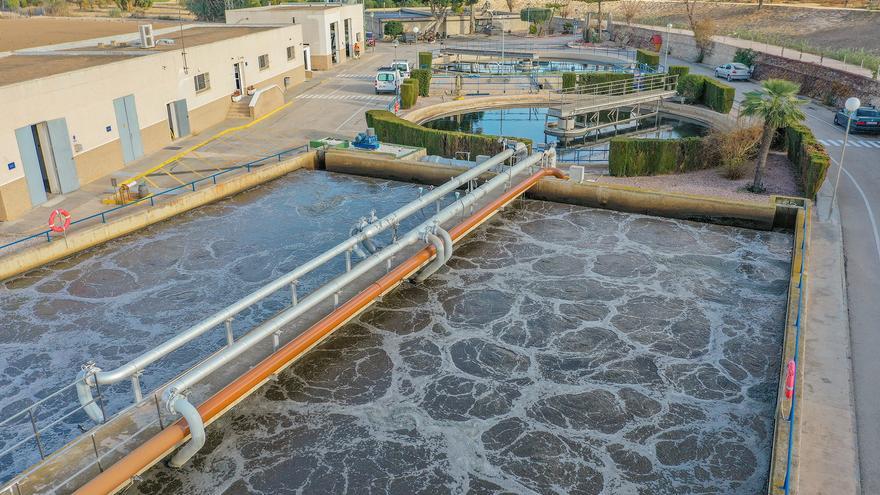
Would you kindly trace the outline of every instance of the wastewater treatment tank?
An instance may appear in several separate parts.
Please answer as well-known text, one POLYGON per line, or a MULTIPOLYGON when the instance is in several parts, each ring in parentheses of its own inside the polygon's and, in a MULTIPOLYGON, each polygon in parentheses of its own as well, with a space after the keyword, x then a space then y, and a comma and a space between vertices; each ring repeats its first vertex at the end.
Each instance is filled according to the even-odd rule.
MULTIPOLYGON (((129 488, 134 493, 756 493, 766 487, 792 236, 526 200, 514 204, 459 244, 448 266, 420 285, 405 283, 209 427, 206 447, 179 471, 157 465, 129 488)), ((417 185, 300 170, 284 178, 6 282, 0 291, 3 314, 0 362, 8 376, 0 390, 20 404, 66 380, 84 359, 98 357, 109 367, 122 362, 206 313, 227 304, 348 236, 349 226, 366 211, 389 212, 418 196, 417 185)), ((281 303, 270 298, 245 317, 256 321, 278 310, 281 303)), ((195 361, 202 341, 172 358, 195 361)), ((171 376, 144 376, 154 387, 171 376)), ((10 471, 18 460, 2 459, 10 471)))

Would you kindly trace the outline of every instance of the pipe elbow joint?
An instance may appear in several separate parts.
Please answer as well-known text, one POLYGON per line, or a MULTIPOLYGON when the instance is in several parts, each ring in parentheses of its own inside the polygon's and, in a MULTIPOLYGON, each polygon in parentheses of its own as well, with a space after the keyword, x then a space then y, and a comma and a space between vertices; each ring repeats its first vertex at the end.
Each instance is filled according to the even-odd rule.
POLYGON ((180 414, 186 421, 191 437, 190 441, 186 443, 173 455, 168 464, 170 467, 179 468, 185 464, 204 446, 206 439, 206 435, 204 422, 200 414, 195 406, 189 402, 185 396, 174 391, 168 403, 168 408, 172 411, 180 414))
POLYGON ((101 408, 92 395, 91 386, 96 384, 95 373, 102 371, 90 361, 83 366, 77 377, 77 381, 75 386, 78 399, 84 412, 96 423, 103 423, 105 418, 101 408))

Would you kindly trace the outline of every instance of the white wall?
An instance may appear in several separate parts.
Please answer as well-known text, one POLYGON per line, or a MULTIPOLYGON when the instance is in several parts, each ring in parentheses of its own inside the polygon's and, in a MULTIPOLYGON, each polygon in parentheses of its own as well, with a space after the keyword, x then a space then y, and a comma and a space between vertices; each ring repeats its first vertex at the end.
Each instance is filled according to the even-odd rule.
POLYGON ((234 89, 232 64, 240 59, 248 63, 245 71, 247 84, 257 84, 303 65, 301 27, 289 26, 283 28, 257 32, 236 38, 187 48, 188 73, 184 72, 183 60, 180 49, 125 60, 0 87, 0 101, 4 102, 0 125, 0 185, 23 177, 23 168, 14 131, 18 128, 51 119, 65 118, 72 141, 83 146, 74 156, 85 153, 119 138, 112 99, 134 93, 140 128, 167 121, 166 103, 185 98, 190 111, 232 93, 234 89), (209 72, 210 90, 196 94, 193 77, 201 72, 209 72), (270 67, 260 72, 257 59, 263 53, 269 53, 270 67), (285 47, 295 45, 297 58, 288 62, 285 47), (8 170, 6 163, 15 162, 15 170, 8 170))
POLYGON ((226 10, 226 22, 230 25, 278 25, 291 23, 295 19, 297 24, 302 25, 304 43, 309 44, 313 55, 330 55, 330 24, 336 22, 338 26, 338 47, 344 55, 344 19, 351 19, 351 46, 357 41, 357 33, 361 33, 360 38, 360 43, 363 49, 365 37, 363 4, 346 4, 332 5, 320 8, 310 7, 308 3, 299 8, 293 4, 282 4, 284 5, 231 10, 226 10))

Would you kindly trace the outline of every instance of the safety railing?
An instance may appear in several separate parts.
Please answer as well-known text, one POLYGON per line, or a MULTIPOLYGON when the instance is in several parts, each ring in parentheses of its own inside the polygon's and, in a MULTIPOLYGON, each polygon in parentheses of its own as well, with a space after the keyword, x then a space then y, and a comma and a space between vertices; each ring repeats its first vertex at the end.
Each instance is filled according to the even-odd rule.
POLYGON ((603 101, 607 101, 612 97, 624 96, 648 93, 656 93, 660 95, 675 91, 677 83, 677 75, 661 74, 653 74, 629 79, 592 84, 548 93, 548 105, 554 107, 588 107, 603 101))
POLYGON ((797 391, 799 384, 797 378, 800 367, 799 358, 799 352, 801 333, 803 322, 803 300, 806 289, 804 283, 805 275, 806 243, 808 233, 807 226, 809 219, 809 206, 805 203, 803 213, 803 222, 801 234, 802 238, 799 246, 795 247, 800 251, 799 279, 797 286, 798 293, 797 308, 794 324, 794 346, 792 360, 794 367, 791 386, 791 404, 789 414, 785 420, 788 424, 788 432, 785 473, 783 484, 780 488, 787 495, 791 492, 792 461, 794 452, 794 434, 796 423, 797 401, 797 391))
MULTIPOLYGON (((148 203, 154 207, 158 199, 182 190, 191 189, 194 193, 198 184, 209 181, 213 184, 217 183, 217 178, 235 171, 245 170, 249 172, 253 169, 274 161, 279 162, 286 157, 294 156, 308 150, 308 145, 303 145, 278 152, 247 163, 226 168, 214 174, 197 179, 132 201, 71 222, 71 227, 100 219, 101 223, 106 223, 109 216, 122 211, 131 211, 126 209, 134 206, 148 203)), ((23 237, 6 244, 0 245, 0 253, 4 249, 32 240, 45 238, 46 242, 52 242, 54 237, 59 237, 63 235, 51 230, 45 230, 38 233, 23 237)))

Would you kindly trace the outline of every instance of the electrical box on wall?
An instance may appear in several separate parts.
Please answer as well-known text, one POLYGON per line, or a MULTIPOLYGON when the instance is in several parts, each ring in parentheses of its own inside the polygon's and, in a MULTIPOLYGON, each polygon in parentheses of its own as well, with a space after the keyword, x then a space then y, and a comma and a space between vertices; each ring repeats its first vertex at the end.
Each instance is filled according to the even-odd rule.
POLYGON ((9 170, 14 170, 16 166, 15 162, 11 162, 7 164, 8 171, 9 170))

